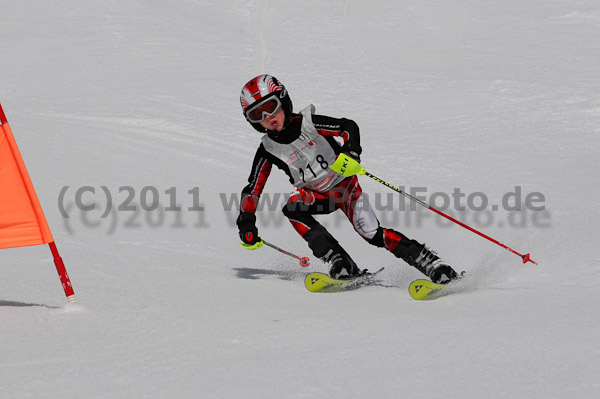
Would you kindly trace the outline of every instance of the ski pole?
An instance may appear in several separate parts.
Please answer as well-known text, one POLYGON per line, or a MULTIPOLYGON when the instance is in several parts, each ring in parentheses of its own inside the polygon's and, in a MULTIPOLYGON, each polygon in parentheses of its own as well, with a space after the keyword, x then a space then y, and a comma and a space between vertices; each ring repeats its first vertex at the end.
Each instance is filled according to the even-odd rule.
POLYGON ((307 267, 310 265, 310 261, 308 257, 301 257, 299 256, 282 249, 275 245, 268 242, 263 239, 263 243, 268 246, 282 253, 292 257, 298 259, 301 267, 307 267))
POLYGON ((348 177, 356 174, 365 175, 412 200, 443 217, 463 227, 468 230, 477 234, 484 238, 517 255, 522 259, 524 264, 530 262, 537 265, 537 263, 530 258, 530 254, 523 255, 495 239, 467 225, 444 213, 432 206, 383 180, 367 172, 365 168, 361 166, 359 162, 345 154, 341 153, 338 157, 334 164, 330 165, 331 169, 340 174, 348 177))
POLYGON ((240 245, 247 249, 254 250, 261 248, 263 244, 268 246, 282 253, 299 260, 300 266, 303 267, 308 267, 310 264, 310 259, 307 257, 301 257, 285 250, 271 243, 270 243, 263 239, 260 241, 253 245, 244 243, 240 243, 240 245))

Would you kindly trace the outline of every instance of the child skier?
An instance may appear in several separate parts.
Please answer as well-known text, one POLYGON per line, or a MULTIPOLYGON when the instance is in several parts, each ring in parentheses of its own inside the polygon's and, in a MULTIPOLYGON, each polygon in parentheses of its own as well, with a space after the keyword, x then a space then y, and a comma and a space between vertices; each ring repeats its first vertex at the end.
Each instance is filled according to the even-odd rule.
POLYGON ((244 116, 254 129, 265 134, 255 156, 247 187, 242 190, 240 213, 237 222, 240 237, 247 248, 254 249, 262 245, 256 225, 256 213, 257 203, 274 164, 285 172, 296 189, 283 207, 283 212, 294 228, 308 244, 314 255, 330 265, 330 276, 337 279, 347 279, 363 274, 367 270, 361 270, 337 241, 312 215, 327 214, 339 209, 344 212, 357 232, 371 245, 385 248, 397 257, 416 268, 436 283, 446 283, 457 277, 457 273, 426 246, 394 230, 381 227, 377 218, 359 184, 356 176, 344 177, 329 168, 340 153, 345 153, 360 162, 361 149, 358 125, 354 121, 344 118, 340 119, 314 114, 315 108, 311 104, 298 114, 292 113, 292 102, 284 85, 272 76, 264 74, 251 79, 242 89, 240 99, 244 116), (342 146, 335 138, 343 142, 342 146))

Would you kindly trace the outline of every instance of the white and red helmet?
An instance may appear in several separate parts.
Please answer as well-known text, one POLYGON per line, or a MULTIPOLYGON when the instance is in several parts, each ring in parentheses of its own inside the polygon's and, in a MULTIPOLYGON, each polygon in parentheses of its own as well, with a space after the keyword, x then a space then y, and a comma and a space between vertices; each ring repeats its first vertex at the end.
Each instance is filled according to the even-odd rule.
POLYGON ((267 130, 261 126, 260 122, 255 122, 250 119, 247 113, 272 97, 276 97, 280 101, 286 117, 284 126, 286 126, 290 119, 292 114, 292 102, 284 85, 279 80, 272 76, 267 74, 263 74, 252 79, 244 85, 241 91, 240 98, 243 113, 247 121, 259 132, 266 132, 267 130))

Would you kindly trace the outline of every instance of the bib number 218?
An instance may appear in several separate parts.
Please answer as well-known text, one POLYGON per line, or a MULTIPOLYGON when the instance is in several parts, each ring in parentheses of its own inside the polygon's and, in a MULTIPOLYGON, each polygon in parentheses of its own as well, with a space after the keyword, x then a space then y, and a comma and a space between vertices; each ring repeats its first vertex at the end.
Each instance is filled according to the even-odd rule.
MULTIPOLYGON (((327 169, 329 165, 328 163, 322 155, 318 155, 316 158, 317 163, 318 163, 323 170, 327 169)), ((313 169, 310 164, 306 164, 306 169, 312 174, 314 178, 317 178, 317 175, 313 169)), ((304 182, 306 182, 305 173, 304 169, 299 167, 299 171, 301 175, 303 183, 304 182)))

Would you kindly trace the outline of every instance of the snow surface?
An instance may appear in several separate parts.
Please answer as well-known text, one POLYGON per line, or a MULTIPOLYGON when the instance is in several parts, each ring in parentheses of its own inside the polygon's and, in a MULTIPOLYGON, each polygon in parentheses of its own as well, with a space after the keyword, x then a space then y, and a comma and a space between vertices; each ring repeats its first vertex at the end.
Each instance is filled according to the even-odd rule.
MULTIPOLYGON (((141 1, 10 0, 0 3, 0 97, 71 278, 79 303, 67 306, 47 246, 1 250, 0 329, 0 398, 84 397, 91 398, 170 397, 239 398, 390 398, 407 397, 490 398, 594 398, 600 395, 599 287, 600 283, 598 153, 600 145, 600 8, 595 0, 416 1, 211 1, 207 0, 141 1), (463 291, 431 302, 412 301, 406 288, 419 274, 384 251, 365 244, 339 214, 321 218, 362 267, 384 268, 384 285, 341 294, 310 294, 302 284, 306 272, 327 270, 316 258, 306 270, 294 260, 267 247, 253 253, 240 248, 234 223, 237 211, 228 202, 243 188, 260 136, 247 125, 239 109, 238 91, 248 79, 265 71, 284 81, 298 110, 313 102, 321 114, 355 119, 362 129, 363 165, 374 174, 400 187, 427 187, 429 192, 484 192, 493 205, 519 185, 524 195, 543 192, 545 211, 493 212, 494 221, 474 226, 541 263, 524 265, 517 256, 459 227, 447 227, 433 214, 379 210, 380 221, 436 248, 445 259, 471 275, 463 291), (165 191, 174 186, 182 212, 141 211, 143 188, 156 187, 162 209, 171 205, 165 191), (122 204, 132 190, 138 213, 113 210, 102 220, 107 201, 102 185, 112 194, 115 205, 122 204), (98 204, 94 212, 79 212, 74 203, 76 189, 88 186, 97 190, 83 194, 84 204, 98 204), (205 211, 190 211, 195 186, 198 203, 205 211), (64 219, 59 202, 71 217, 64 219)), ((275 207, 258 216, 263 238, 306 257, 311 253, 275 207)), ((292 190, 284 175, 275 169, 265 191, 273 196, 292 190)), ((373 197, 391 192, 376 182, 361 177, 362 187, 373 197)), ((452 213, 471 224, 478 212, 452 213)))

